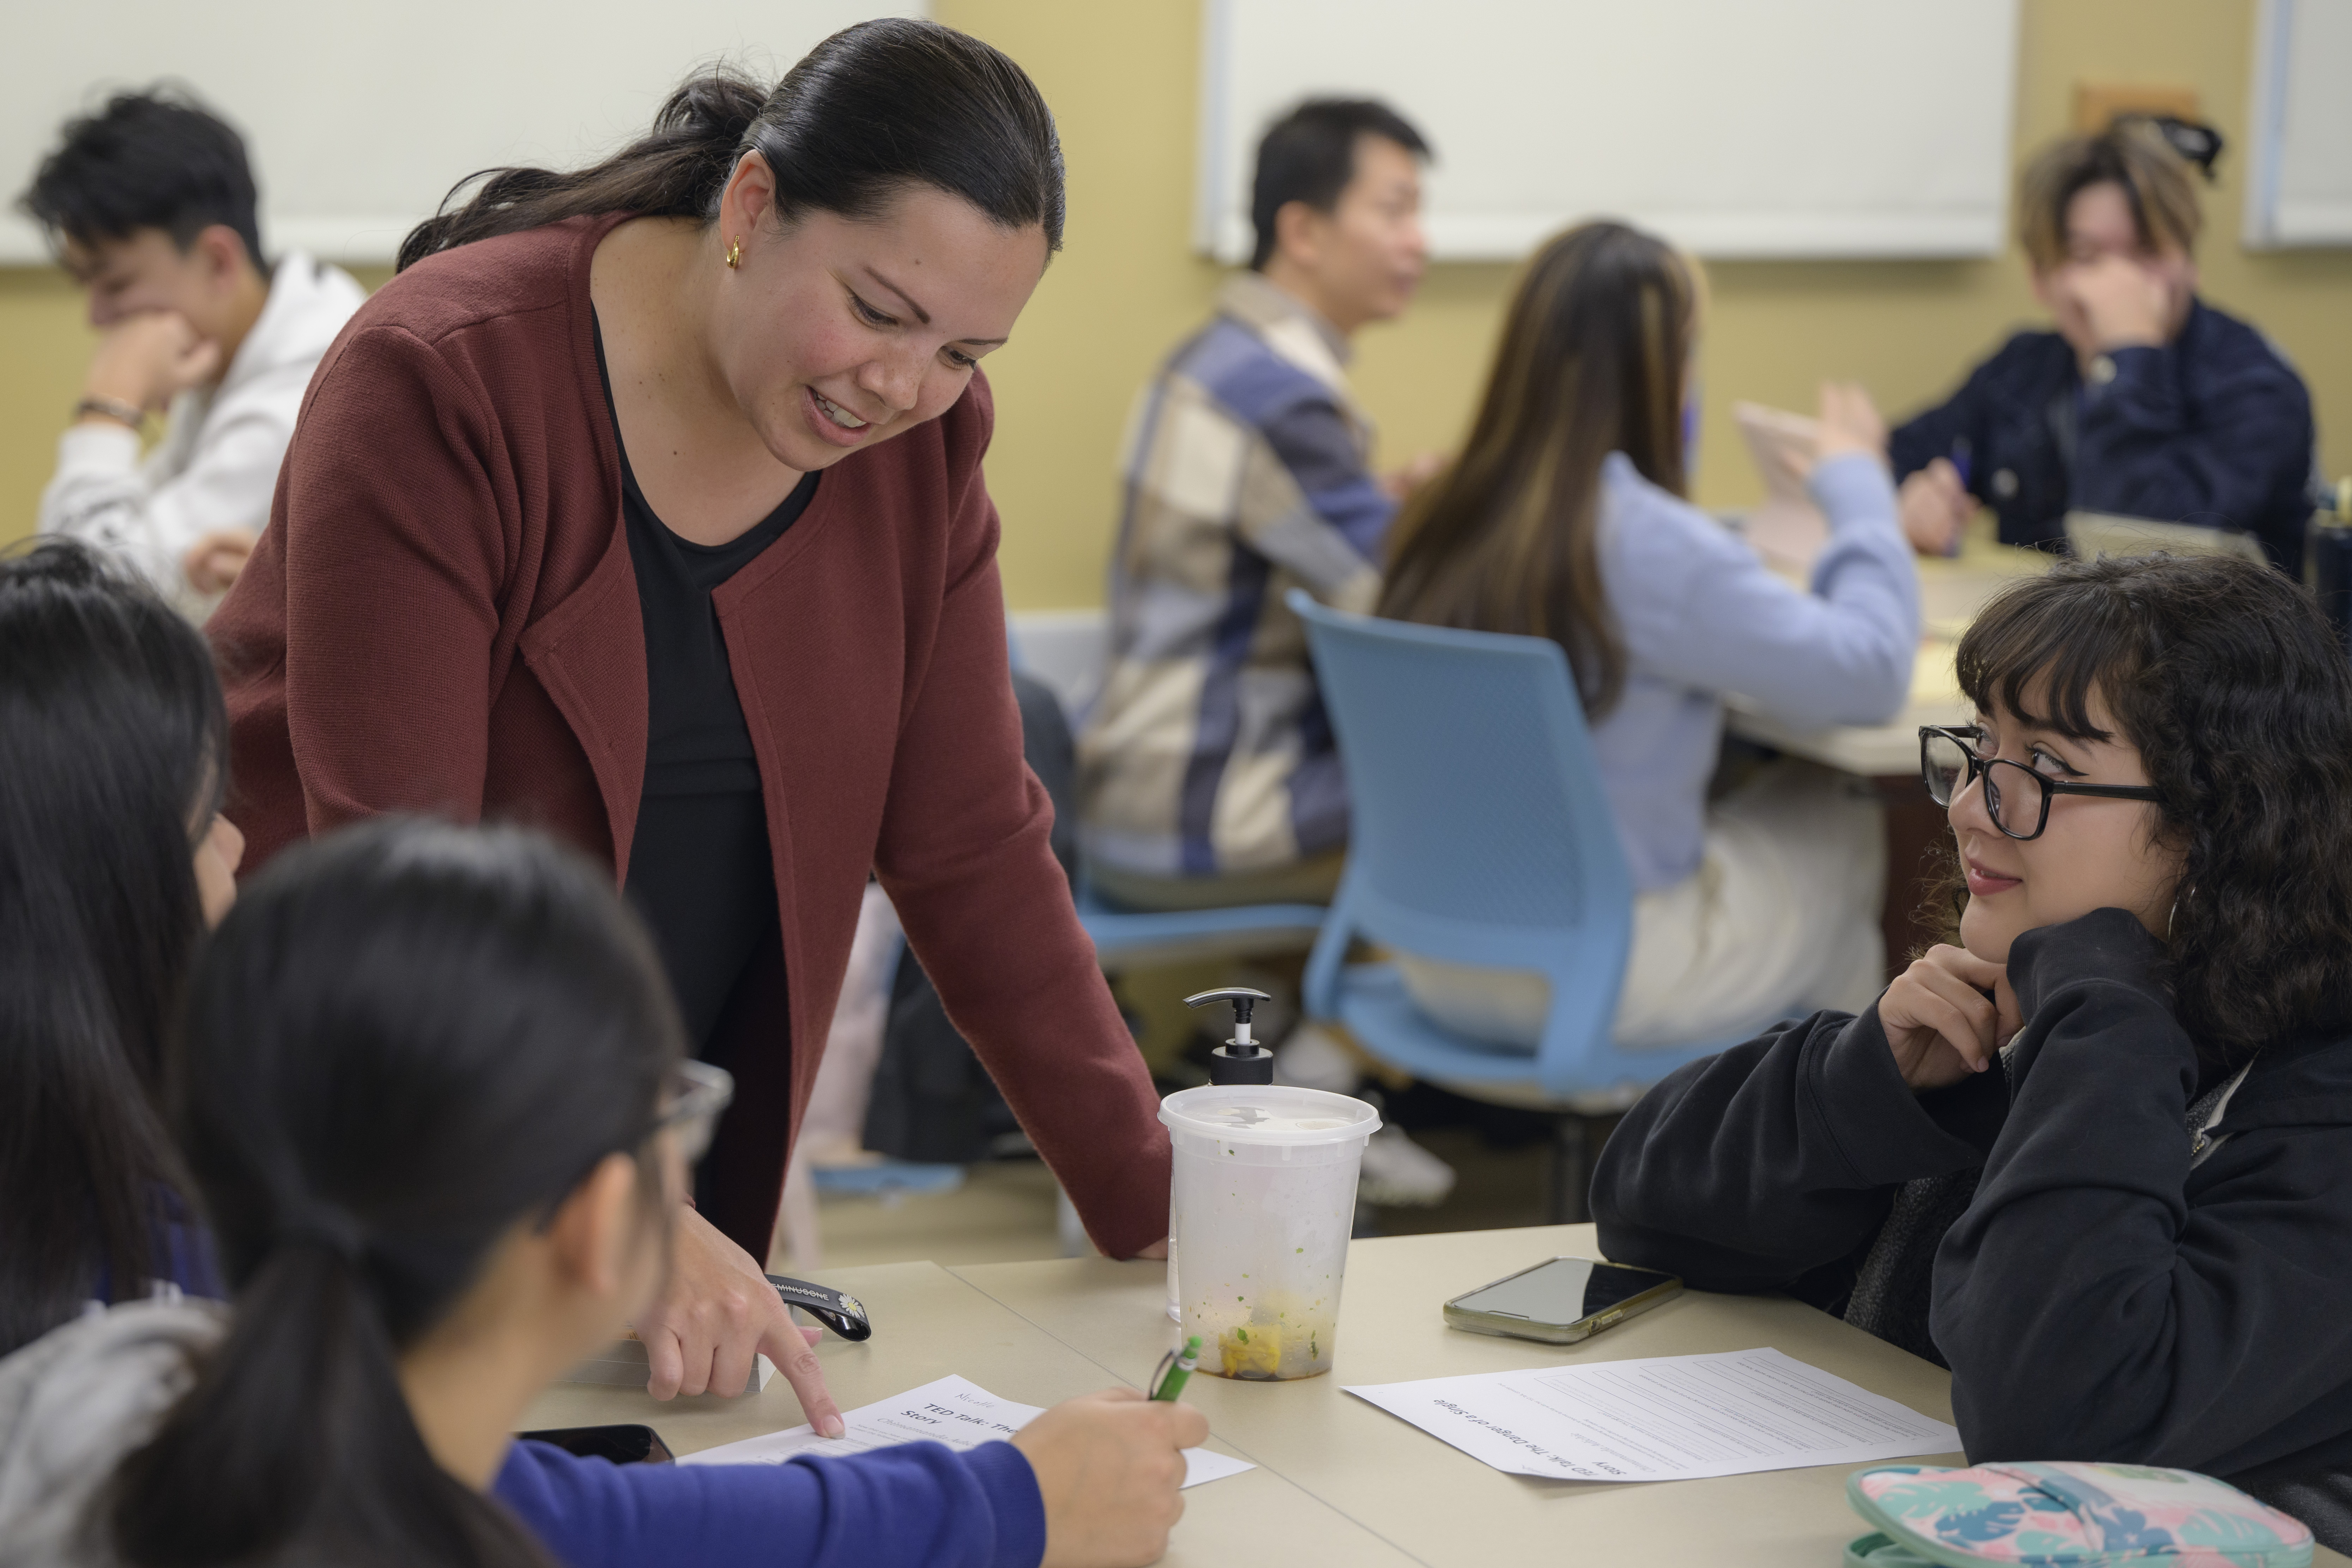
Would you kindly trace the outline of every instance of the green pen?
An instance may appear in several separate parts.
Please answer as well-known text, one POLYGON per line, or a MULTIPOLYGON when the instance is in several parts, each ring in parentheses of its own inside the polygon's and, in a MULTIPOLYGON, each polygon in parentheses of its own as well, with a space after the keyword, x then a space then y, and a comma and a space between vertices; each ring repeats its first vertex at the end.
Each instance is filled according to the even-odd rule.
POLYGON ((1197 1366, 1202 1346, 1200 1335, 1189 1336, 1181 1352, 1172 1351, 1163 1356, 1154 1387, 1149 1396, 1150 1400, 1172 1402, 1178 1399, 1190 1375, 1197 1366))

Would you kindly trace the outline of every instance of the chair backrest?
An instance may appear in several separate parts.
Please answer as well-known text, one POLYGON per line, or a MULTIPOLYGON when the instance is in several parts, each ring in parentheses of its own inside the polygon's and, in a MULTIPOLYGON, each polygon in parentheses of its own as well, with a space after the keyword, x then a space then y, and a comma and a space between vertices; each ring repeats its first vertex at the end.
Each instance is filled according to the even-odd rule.
POLYGON ((1294 589, 1290 605, 1307 622, 1318 684, 1339 744, 1351 799, 1350 861, 1332 919, 1373 940, 1438 960, 1545 971, 1556 979, 1621 973, 1630 931, 1632 880, 1563 650, 1549 639, 1435 628, 1333 611, 1294 589))

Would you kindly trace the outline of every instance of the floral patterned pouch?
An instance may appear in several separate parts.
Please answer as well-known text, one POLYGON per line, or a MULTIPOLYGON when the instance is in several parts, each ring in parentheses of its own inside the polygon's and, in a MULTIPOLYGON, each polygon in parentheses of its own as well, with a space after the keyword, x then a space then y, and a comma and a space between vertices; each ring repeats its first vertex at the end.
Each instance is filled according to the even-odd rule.
POLYGON ((1969 1568, 1986 1563, 2017 1564, 2023 1568, 2095 1568, 2144 1563, 2149 1568, 2308 1568, 2314 1539, 2305 1525, 2222 1482, 2192 1472, 2137 1466, 2083 1463, 2014 1463, 1958 1469, 1908 1466, 1878 1467, 1852 1474, 1846 1486, 1851 1504, 1880 1532, 1851 1542, 1844 1556, 1849 1568, 1969 1568))

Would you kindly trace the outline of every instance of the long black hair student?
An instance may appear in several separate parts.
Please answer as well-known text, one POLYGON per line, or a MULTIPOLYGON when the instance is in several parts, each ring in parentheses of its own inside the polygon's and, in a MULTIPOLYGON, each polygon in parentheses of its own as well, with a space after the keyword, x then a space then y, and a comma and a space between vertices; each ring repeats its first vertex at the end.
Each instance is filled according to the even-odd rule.
POLYGON ((2244 560, 2154 558, 2068 562, 2003 589, 1962 637, 1957 668, 1975 717, 1921 731, 1923 784, 1948 815, 1965 898, 1953 942, 1929 949, 1859 1016, 1820 1013, 1668 1077, 1628 1114, 1600 1163, 1593 1205, 1610 1257, 1672 1269, 1706 1289, 1787 1289, 1953 1371, 1953 1411, 1971 1458, 2069 1459, 2179 1466, 2228 1478, 2304 1519, 2328 1545, 2352 1549, 2352 1336, 2340 1305, 2352 1288, 2352 667, 2307 595, 2283 574, 2244 560))
POLYGON ((533 834, 387 822, 347 832, 273 865, 226 919, 194 975, 171 1094, 187 1162, 205 1194, 236 1300, 231 1328, 188 1395, 115 1476, 110 1517, 116 1547, 128 1563, 163 1565, 276 1561, 486 1565, 545 1561, 522 1528, 436 1462, 404 1399, 396 1356, 444 1319, 509 1230, 550 1213, 610 1155, 639 1160, 647 1254, 660 1255, 667 1209, 647 1146, 656 1130, 666 1076, 682 1054, 681 1033, 651 948, 589 866, 533 834))
POLYGON ((137 1298, 156 1279, 201 1288, 210 1271, 173 1205, 178 1165, 157 1113, 163 1038, 209 900, 226 895, 216 811, 227 780, 227 726, 208 650, 197 631, 151 592, 80 544, 58 540, 0 560, 0 1355, 40 1335, 98 1295, 137 1298))
POLYGON ((511 1437, 535 1395, 640 1314, 662 1289, 687 1176, 730 1090, 723 1071, 683 1058, 684 1033, 650 942, 594 864, 534 832, 384 818, 295 849, 261 873, 198 959, 169 1077, 170 1118, 217 1232, 235 1304, 142 1300, 78 1316, 0 1362, 0 1542, 29 1561, 110 1568, 212 1568, 264 1563, 625 1568, 761 1559, 784 1568, 966 1568, 1055 1561, 1075 1568, 1156 1561, 1181 1509, 1182 1448, 1207 1436, 1199 1413, 1119 1389, 1055 1405, 1005 1443, 962 1454, 929 1443, 771 1467, 614 1467, 511 1437))

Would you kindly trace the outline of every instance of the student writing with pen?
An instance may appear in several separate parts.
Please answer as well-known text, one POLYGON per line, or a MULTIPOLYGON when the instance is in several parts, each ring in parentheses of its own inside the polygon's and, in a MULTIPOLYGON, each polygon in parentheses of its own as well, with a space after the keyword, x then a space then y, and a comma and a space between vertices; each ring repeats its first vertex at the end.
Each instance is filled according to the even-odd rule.
POLYGON ((215 810, 228 773, 220 696, 202 638, 173 609, 73 541, 0 562, 0 752, 12 764, 0 801, 0 1107, 16 1116, 19 1158, 0 1170, 0 1562, 66 1565, 371 1563, 639 1568, 756 1560, 786 1567, 1122 1568, 1158 1558, 1181 1510, 1182 1450, 1207 1435, 1201 1415, 1116 1389, 1055 1405, 1006 1443, 960 1453, 926 1442, 778 1466, 614 1466, 511 1437, 538 1391, 643 1314, 670 1267, 688 1165, 726 1101, 724 1075, 686 1069, 677 1013, 647 939, 598 868, 526 831, 379 822, 291 854, 237 897, 238 837, 215 810))

